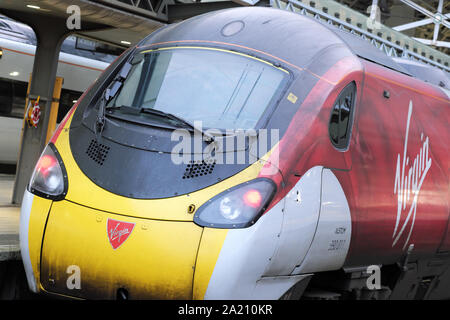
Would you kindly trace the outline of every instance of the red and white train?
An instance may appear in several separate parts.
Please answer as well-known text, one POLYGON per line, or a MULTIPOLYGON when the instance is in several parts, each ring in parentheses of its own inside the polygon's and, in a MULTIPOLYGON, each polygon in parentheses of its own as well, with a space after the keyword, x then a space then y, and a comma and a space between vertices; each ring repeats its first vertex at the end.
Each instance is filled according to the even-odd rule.
POLYGON ((411 61, 390 58, 360 38, 308 17, 269 8, 238 8, 210 13, 159 29, 117 59, 78 102, 61 125, 37 165, 22 205, 21 226, 22 255, 31 290, 81 298, 270 299, 289 298, 450 299, 449 156, 449 73, 411 61), (232 141, 241 137, 227 134, 226 129, 276 130, 280 139, 269 146, 271 150, 250 163, 227 163, 219 158, 234 159, 241 155, 248 157, 252 148, 216 149, 214 161, 178 163, 171 161, 177 142, 170 139, 173 131, 182 127, 198 132, 187 124, 200 119, 206 128, 215 128, 202 143, 203 148, 221 140, 232 141), (67 288, 67 267, 74 265, 81 269, 81 288, 67 288))

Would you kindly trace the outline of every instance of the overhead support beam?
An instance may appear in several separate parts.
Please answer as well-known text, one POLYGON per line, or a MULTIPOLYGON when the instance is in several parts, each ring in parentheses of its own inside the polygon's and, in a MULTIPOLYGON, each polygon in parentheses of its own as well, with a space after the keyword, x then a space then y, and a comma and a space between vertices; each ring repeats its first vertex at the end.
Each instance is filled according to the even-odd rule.
POLYGON ((442 24, 448 28, 450 28, 450 22, 449 22, 444 19, 444 15, 442 15, 442 8, 443 0, 440 0, 439 3, 438 12, 434 14, 421 6, 410 0, 399 0, 402 2, 406 4, 417 11, 421 12, 423 14, 428 17, 433 19, 435 24, 442 24))
POLYGON ((239 4, 231 1, 218 1, 216 2, 207 2, 193 3, 168 5, 168 22, 170 23, 190 18, 194 16, 206 13, 213 11, 231 8, 238 7, 242 7, 239 4))
MULTIPOLYGON (((434 23, 434 18, 428 18, 426 19, 425 19, 409 23, 397 26, 392 28, 393 29, 397 31, 402 31, 415 28, 418 27, 429 24, 434 23)), ((445 18, 446 19, 450 19, 450 13, 443 15, 445 18)))
MULTIPOLYGON (((436 14, 441 21, 440 23, 436 22, 435 25, 432 43, 436 45, 438 37, 439 33, 440 25, 441 22, 444 26, 446 22, 442 14, 443 4, 443 0, 439 0, 439 2, 437 12, 436 14)), ((436 16, 435 17, 436 19, 436 16)), ((448 29, 448 26, 447 27, 448 29)))
POLYGON ((373 21, 377 20, 376 19, 376 17, 378 6, 378 0, 372 0, 371 10, 369 18, 373 21))
POLYGON ((260 0, 231 0, 234 2, 243 6, 253 6, 257 4, 260 0))
POLYGON ((418 11, 432 19, 432 23, 436 24, 434 25, 433 39, 430 41, 420 41, 423 43, 437 46, 438 41, 437 41, 441 24, 450 29, 450 22, 446 21, 446 16, 442 15, 443 5, 443 0, 439 0, 437 11, 435 14, 422 7, 414 2, 410 0, 399 0, 406 4, 417 11, 418 11))
POLYGON ((428 45, 432 45, 440 47, 445 47, 450 48, 450 42, 442 41, 435 41, 428 39, 416 38, 412 38, 414 39, 428 45))
MULTIPOLYGON (((76 6, 80 9, 81 17, 81 30, 74 30, 79 34, 86 38, 103 42, 120 47, 129 47, 129 45, 123 45, 120 40, 124 40, 133 44, 157 29, 167 24, 167 14, 158 14, 159 11, 147 10, 116 0, 39 0, 40 11, 27 8, 26 4, 30 2, 29 0, 10 0, 0 1, 0 7, 19 10, 23 12, 47 12, 55 16, 63 17, 67 19, 69 15, 67 12, 68 6, 76 6), (101 22, 110 29, 91 31, 85 31, 84 24, 94 23, 101 22), (123 7, 118 6, 122 3, 123 7)), ((133 0, 136 5, 140 1, 133 0)), ((169 2, 173 0, 157 0, 169 2)))
POLYGON ((271 6, 311 17, 332 25, 342 30, 350 33, 372 43, 375 47, 389 56, 396 57, 403 57, 414 60, 437 67, 450 73, 450 60, 448 56, 443 53, 432 48, 399 32, 380 24, 377 28, 375 32, 369 26, 368 17, 336 2, 325 0, 316 0, 314 8, 297 0, 271 0, 271 6))
POLYGON ((92 2, 100 4, 106 7, 114 8, 122 11, 126 11, 134 14, 138 14, 142 16, 146 16, 149 18, 157 20, 161 22, 168 22, 167 7, 169 5, 175 4, 175 0, 158 0, 154 1, 148 0, 80 0, 86 2, 92 2))

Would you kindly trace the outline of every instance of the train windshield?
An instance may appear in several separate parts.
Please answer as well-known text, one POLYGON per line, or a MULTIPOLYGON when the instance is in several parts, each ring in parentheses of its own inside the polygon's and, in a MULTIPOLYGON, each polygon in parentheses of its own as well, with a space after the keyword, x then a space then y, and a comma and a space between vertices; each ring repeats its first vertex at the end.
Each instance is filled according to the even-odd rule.
MULTIPOLYGON (((118 94, 108 104, 108 109, 115 109, 114 113, 124 112, 121 106, 125 106, 128 110, 132 107, 142 111, 153 109, 174 115, 190 122, 201 121, 202 127, 218 129, 253 129, 271 104, 279 97, 288 77, 288 72, 271 64, 249 56, 217 49, 197 48, 176 48, 145 51, 138 54, 133 58, 132 67, 118 94)), ((155 113, 141 112, 138 117, 151 117, 155 113)))

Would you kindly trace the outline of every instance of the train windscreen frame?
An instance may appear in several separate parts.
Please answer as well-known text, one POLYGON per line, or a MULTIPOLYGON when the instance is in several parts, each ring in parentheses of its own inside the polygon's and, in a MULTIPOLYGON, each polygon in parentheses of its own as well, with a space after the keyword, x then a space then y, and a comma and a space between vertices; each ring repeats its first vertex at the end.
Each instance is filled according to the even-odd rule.
MULTIPOLYGON (((133 114, 120 109, 121 105, 138 109, 154 109, 175 115, 191 122, 202 121, 202 126, 206 128, 225 129, 251 129, 255 128, 265 112, 280 96, 289 79, 289 72, 266 61, 240 53, 221 49, 202 47, 179 47, 175 48, 163 48, 142 51, 136 54, 131 62, 132 67, 120 90, 108 104, 107 108, 122 116, 131 118, 135 117, 151 119, 152 115, 147 113, 133 114)), ((170 121, 160 117, 157 121, 170 121)))

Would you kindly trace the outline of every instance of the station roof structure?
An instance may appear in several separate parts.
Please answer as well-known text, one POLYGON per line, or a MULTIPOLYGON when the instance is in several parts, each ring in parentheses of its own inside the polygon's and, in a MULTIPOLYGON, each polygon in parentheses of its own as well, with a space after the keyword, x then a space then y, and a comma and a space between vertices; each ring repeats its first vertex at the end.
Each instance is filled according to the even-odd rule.
MULTIPOLYGON (((128 47, 155 30, 166 24, 182 20, 205 12, 245 5, 266 6, 280 8, 280 0, 99 0, 3 0, 0 5, 0 12, 9 17, 18 19, 24 14, 34 14, 67 19, 70 15, 66 10, 73 5, 80 7, 82 23, 89 25, 89 31, 83 30, 75 33, 79 36, 123 48, 128 47)), ((421 54, 427 58, 433 57, 445 64, 448 60, 450 43, 447 39, 450 34, 450 2, 442 0, 333 0, 281 0, 284 4, 307 6, 324 12, 343 20, 354 20, 350 23, 359 26, 364 24, 368 14, 372 15, 371 8, 374 4, 380 8, 382 27, 373 31, 375 35, 415 50, 414 52, 421 54)))
POLYGON ((79 7, 82 27, 80 31, 74 30, 77 35, 83 37, 119 47, 126 48, 135 43, 155 30, 166 24, 181 20, 209 11, 241 6, 238 2, 227 1, 196 3, 186 0, 182 2, 171 0, 81 0, 2 0, 0 7, 0 12, 6 16, 27 24, 25 15, 42 15, 43 19, 68 19, 72 12, 68 8, 75 5, 79 7))

